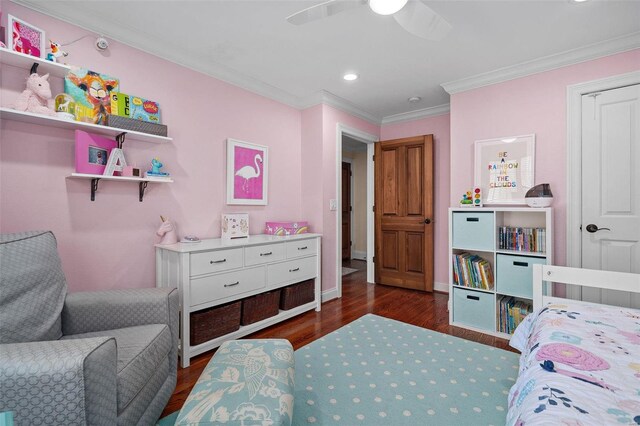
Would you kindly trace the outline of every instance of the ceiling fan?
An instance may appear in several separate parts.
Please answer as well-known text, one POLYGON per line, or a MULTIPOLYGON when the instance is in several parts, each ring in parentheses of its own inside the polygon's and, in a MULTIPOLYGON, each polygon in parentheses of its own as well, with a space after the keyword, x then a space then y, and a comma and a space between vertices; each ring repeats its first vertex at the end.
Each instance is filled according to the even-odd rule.
POLYGON ((300 25, 331 16, 350 9, 360 7, 366 4, 376 13, 382 15, 393 15, 394 19, 407 31, 414 35, 425 39, 437 41, 443 39, 453 27, 447 21, 420 0, 366 0, 352 1, 330 0, 302 10, 291 15, 285 19, 291 24, 300 25))

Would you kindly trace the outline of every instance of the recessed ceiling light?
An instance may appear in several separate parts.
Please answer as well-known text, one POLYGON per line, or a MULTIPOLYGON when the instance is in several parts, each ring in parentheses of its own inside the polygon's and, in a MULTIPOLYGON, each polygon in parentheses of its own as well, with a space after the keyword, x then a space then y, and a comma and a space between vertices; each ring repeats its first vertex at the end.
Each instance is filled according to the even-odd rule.
POLYGON ((346 73, 343 77, 344 80, 351 81, 355 80, 359 77, 357 74, 353 73, 346 73))
POLYGON ((572 0, 572 2, 579 3, 589 1, 587 0, 572 0))
POLYGON ((395 13, 402 9, 406 4, 408 0, 369 0, 369 5, 372 10, 376 13, 382 15, 390 15, 395 13))
POLYGON ((421 97, 417 96, 413 96, 409 98, 408 97, 408 102, 412 103, 416 103, 420 101, 421 101, 421 97))

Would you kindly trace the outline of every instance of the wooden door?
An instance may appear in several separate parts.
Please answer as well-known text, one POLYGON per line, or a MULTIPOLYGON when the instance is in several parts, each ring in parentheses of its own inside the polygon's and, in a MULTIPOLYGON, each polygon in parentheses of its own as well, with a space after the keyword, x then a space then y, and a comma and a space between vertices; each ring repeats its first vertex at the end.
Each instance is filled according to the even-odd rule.
MULTIPOLYGON (((582 103, 582 268, 625 272, 640 273, 640 172, 640 88, 640 84, 582 96, 582 103)), ((582 299, 598 303, 640 308, 640 295, 622 291, 582 288, 582 299)))
POLYGON ((433 221, 433 135, 421 136, 380 142, 375 145, 375 222, 376 230, 375 247, 375 267, 376 283, 433 292, 433 240, 434 236, 433 221))
POLYGON ((351 203, 351 164, 346 162, 342 162, 342 259, 347 260, 351 258, 351 247, 352 243, 351 238, 351 212, 352 208, 351 203))

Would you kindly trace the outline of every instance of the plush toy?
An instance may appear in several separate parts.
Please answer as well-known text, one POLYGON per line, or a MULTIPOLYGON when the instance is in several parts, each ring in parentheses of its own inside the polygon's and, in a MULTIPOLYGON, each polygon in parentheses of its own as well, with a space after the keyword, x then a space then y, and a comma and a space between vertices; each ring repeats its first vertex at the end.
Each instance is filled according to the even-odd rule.
POLYGON ((53 62, 58 62, 58 58, 68 56, 68 53, 60 49, 61 45, 60 44, 53 41, 54 40, 49 40, 51 53, 48 53, 46 59, 53 62))
POLYGON ((15 103, 15 109, 17 110, 52 116, 56 116, 49 81, 48 83, 49 74, 41 76, 36 73, 33 67, 32 72, 28 78, 26 84, 26 89, 20 94, 15 103))

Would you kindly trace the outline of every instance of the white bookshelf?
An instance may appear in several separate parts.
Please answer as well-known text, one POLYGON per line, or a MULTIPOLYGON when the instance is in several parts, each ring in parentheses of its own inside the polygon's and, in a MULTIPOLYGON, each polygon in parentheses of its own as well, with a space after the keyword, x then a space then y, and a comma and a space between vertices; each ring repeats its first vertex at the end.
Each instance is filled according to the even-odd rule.
POLYGON ((499 331, 498 317, 499 301, 504 295, 532 304, 532 265, 541 263, 546 264, 553 264, 553 208, 505 207, 449 208, 449 321, 452 325, 495 336, 508 339, 510 335, 499 331), (493 288, 487 289, 458 285, 454 282, 453 263, 453 256, 462 253, 476 254, 491 264, 494 277, 493 288), (544 252, 504 249, 499 246, 499 230, 501 226, 528 228, 545 228, 544 252), (503 272, 501 277, 499 269, 503 272))
POLYGON ((44 59, 22 53, 15 52, 5 48, 0 48, 0 63, 3 65, 13 66, 29 70, 34 63, 38 64, 38 74, 44 74, 48 73, 52 76, 59 77, 65 77, 67 73, 71 70, 70 66, 59 63, 55 63, 44 59))
POLYGON ((112 176, 108 176, 97 174, 93 174, 73 173, 66 178, 68 179, 75 179, 90 180, 91 184, 90 188, 91 194, 91 201, 95 201, 95 196, 98 188, 98 184, 100 180, 123 182, 137 182, 139 185, 139 201, 142 202, 144 197, 144 193, 149 182, 150 183, 173 183, 173 179, 169 178, 164 179, 140 177, 112 176))

